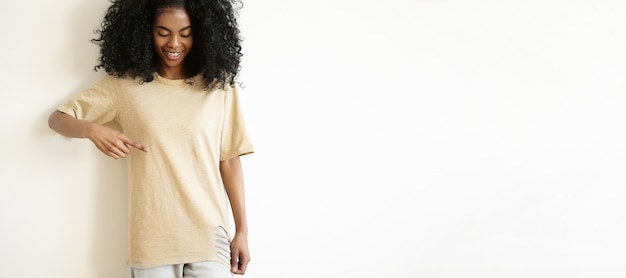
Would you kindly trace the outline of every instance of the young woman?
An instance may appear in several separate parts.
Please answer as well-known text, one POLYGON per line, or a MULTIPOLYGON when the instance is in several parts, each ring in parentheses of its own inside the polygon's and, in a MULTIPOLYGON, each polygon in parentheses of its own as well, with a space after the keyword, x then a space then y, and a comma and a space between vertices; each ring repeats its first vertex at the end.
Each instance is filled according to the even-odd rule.
POLYGON ((128 263, 134 277, 232 277, 231 273, 244 274, 249 260, 243 177, 239 156, 254 152, 242 116, 235 79, 238 73, 241 54, 240 39, 232 1, 225 0, 113 0, 95 42, 102 48, 98 67, 108 72, 89 88, 74 97, 49 116, 49 126, 64 136, 90 139, 101 152, 116 159, 125 158, 128 166, 129 210, 129 250, 128 263), (234 218, 235 234, 231 235, 228 216, 229 201, 234 218), (102 125, 112 121, 118 123, 123 132, 102 125))

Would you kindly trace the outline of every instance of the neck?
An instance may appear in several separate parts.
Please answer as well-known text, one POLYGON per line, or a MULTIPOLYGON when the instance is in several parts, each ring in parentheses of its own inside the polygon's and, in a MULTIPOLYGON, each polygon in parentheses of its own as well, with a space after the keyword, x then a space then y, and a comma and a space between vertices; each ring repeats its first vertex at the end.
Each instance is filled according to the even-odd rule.
POLYGON ((181 68, 176 68, 160 67, 157 71, 158 74, 163 77, 169 79, 176 80, 181 79, 185 79, 185 76, 181 68))

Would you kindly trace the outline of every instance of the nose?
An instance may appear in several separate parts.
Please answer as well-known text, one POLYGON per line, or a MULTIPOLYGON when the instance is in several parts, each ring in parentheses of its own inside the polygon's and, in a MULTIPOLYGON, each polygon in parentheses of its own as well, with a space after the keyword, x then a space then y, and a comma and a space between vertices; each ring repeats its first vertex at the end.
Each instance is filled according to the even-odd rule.
POLYGON ((171 36, 171 38, 168 42, 168 46, 171 47, 176 47, 180 45, 180 40, 181 40, 179 36, 177 35, 173 35, 175 36, 171 36))

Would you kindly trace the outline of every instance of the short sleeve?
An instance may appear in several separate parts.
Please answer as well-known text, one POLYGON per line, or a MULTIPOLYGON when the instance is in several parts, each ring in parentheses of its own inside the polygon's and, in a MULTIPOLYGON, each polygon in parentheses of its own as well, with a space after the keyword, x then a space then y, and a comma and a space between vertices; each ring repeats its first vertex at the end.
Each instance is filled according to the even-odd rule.
POLYGON ((252 153, 254 152, 252 143, 248 133, 242 113, 242 109, 239 100, 239 95, 237 86, 226 87, 224 105, 224 114, 221 138, 220 151, 220 161, 222 161, 239 156, 252 153))
POLYGON ((109 75, 104 75, 94 83, 87 89, 73 97, 61 106, 56 109, 78 119, 87 121, 99 124, 103 124, 114 120, 117 113, 119 99, 118 95, 119 91, 116 86, 117 82, 115 82, 117 78, 109 75))

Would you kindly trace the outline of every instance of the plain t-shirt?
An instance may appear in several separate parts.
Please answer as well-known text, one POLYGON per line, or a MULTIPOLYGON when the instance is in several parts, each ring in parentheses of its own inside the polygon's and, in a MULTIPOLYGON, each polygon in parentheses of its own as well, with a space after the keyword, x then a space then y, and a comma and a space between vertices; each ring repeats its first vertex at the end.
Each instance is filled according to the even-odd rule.
POLYGON ((136 79, 115 77, 110 75, 104 75, 89 88, 62 105, 58 110, 79 119, 101 124, 116 121, 125 135, 148 148, 148 154, 134 148, 126 158, 128 169, 129 226, 129 248, 128 265, 137 268, 211 260, 230 266, 228 206, 228 200, 219 170, 219 162, 228 159, 253 152, 253 146, 247 132, 242 114, 237 87, 226 85, 223 89, 216 86, 205 89, 203 80, 197 76, 191 86, 187 80, 172 80, 164 78, 155 73, 153 82, 140 82, 136 79))

